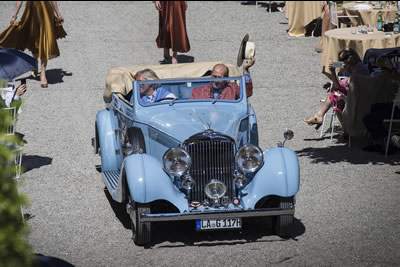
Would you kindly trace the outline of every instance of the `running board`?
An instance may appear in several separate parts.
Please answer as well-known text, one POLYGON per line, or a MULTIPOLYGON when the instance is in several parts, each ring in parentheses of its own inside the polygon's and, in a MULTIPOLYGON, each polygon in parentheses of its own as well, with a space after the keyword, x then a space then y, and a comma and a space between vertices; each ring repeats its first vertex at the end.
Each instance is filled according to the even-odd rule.
POLYGON ((123 187, 124 182, 121 178, 121 174, 120 170, 117 170, 113 171, 105 171, 101 173, 105 184, 110 194, 115 201, 119 202, 123 202, 125 199, 123 187))

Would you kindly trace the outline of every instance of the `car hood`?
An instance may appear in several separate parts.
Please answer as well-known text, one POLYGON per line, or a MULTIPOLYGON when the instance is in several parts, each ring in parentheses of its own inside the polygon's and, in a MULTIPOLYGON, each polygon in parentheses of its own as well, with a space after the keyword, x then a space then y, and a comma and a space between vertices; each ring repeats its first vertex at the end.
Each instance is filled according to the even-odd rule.
POLYGON ((178 105, 170 106, 157 107, 157 113, 152 112, 150 109, 142 114, 149 125, 182 142, 194 134, 201 132, 209 128, 217 132, 219 132, 229 136, 236 140, 238 129, 241 121, 248 113, 240 113, 237 108, 233 107, 230 105, 220 105, 208 104, 207 106, 194 108, 190 107, 179 107, 178 105))

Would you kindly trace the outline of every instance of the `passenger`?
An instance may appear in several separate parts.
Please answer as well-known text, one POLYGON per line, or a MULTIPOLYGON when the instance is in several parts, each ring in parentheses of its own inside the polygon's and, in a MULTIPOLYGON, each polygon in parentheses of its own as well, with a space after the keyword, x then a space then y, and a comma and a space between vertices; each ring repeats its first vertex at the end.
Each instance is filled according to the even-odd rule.
MULTIPOLYGON (((140 93, 141 97, 140 100, 144 103, 151 103, 159 101, 163 99, 171 98, 175 99, 176 97, 174 94, 165 89, 159 84, 144 84, 140 86, 140 93)), ((150 69, 145 69, 140 71, 139 71, 135 74, 134 79, 138 81, 142 81, 159 80, 159 78, 156 74, 155 72, 150 69)))
MULTIPOLYGON (((190 98, 193 99, 215 99, 234 100, 240 97, 240 88, 237 84, 233 82, 221 81, 216 81, 214 82, 210 82, 209 84, 193 88, 190 98)), ((244 62, 243 66, 243 76, 245 77, 246 85, 246 93, 247 97, 251 97, 253 87, 249 69, 256 61, 254 57, 252 57, 244 62)), ((229 77, 229 71, 228 67, 223 64, 218 64, 213 67, 210 77, 217 78, 229 77)))

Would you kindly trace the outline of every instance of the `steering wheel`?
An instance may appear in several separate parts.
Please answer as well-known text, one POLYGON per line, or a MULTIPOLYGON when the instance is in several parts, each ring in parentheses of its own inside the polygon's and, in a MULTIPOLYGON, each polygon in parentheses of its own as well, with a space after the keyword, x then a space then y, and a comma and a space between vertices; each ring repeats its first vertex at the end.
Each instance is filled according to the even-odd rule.
POLYGON ((177 98, 170 97, 167 97, 159 99, 153 102, 156 102, 154 103, 166 100, 174 100, 177 98))

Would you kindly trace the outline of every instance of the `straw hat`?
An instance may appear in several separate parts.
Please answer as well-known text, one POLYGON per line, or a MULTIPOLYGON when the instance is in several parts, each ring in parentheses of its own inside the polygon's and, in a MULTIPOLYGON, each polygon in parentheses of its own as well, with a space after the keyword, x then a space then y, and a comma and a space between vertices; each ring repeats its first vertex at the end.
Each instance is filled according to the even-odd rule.
POLYGON ((249 58, 254 56, 255 54, 255 44, 251 42, 247 41, 249 40, 249 36, 250 35, 246 34, 243 39, 240 46, 237 59, 237 65, 239 68, 242 64, 244 59, 249 59, 249 58))

